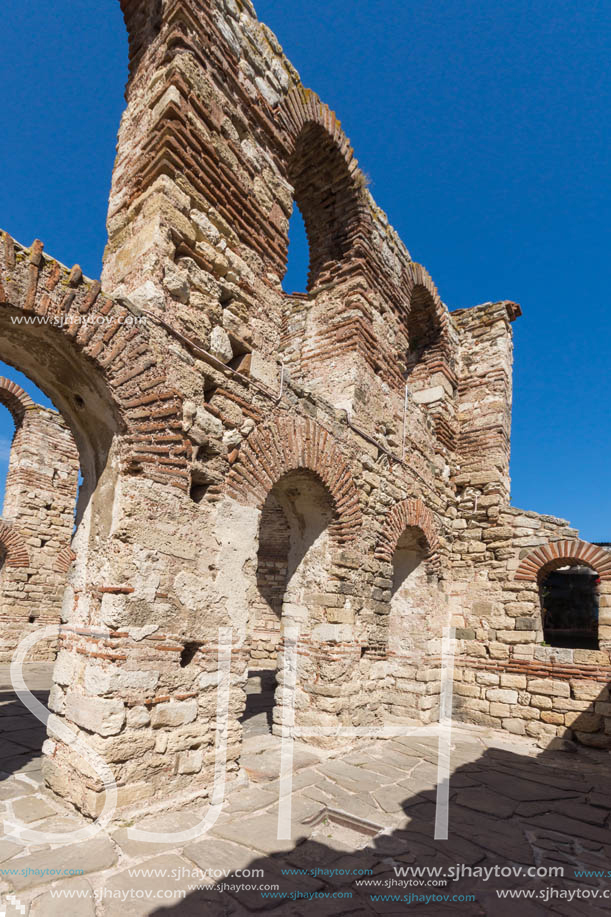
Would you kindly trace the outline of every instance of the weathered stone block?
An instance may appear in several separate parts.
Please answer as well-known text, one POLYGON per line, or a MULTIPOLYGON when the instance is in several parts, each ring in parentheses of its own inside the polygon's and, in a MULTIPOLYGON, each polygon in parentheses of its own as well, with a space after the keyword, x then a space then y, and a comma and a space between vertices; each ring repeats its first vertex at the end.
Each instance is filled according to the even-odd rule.
POLYGON ((487 700, 505 704, 516 704, 518 700, 518 692, 515 690, 499 688, 489 688, 486 693, 487 700))
POLYGON ((531 706, 542 709, 552 709, 552 700, 550 696, 542 695, 538 695, 532 694, 530 701, 531 706))
POLYGON ((193 774, 198 773, 201 771, 203 764, 203 749, 196 749, 198 750, 185 751, 178 756, 177 770, 179 774, 193 774))
POLYGON ((500 718, 505 717, 509 717, 511 714, 511 706, 508 704, 500 703, 496 703, 492 702, 490 705, 489 712, 491 716, 499 717, 500 718))
POLYGON ((590 733, 599 731, 603 725, 603 720, 601 716, 594 714, 575 712, 569 712, 564 714, 565 720, 565 724, 572 727, 577 731, 584 733, 590 733))
POLYGON ((525 675, 510 673, 502 673, 500 677, 500 683, 502 688, 507 688, 524 689, 527 685, 527 679, 525 675))
POLYGON ((606 701, 609 697, 609 689, 603 684, 599 682, 585 681, 581 681, 571 680, 571 687, 573 695, 576 699, 606 701))
POLYGON ((531 631, 519 630, 521 631, 506 630, 501 631, 497 631, 496 635, 498 641, 510 644, 529 643, 535 641, 535 633, 531 631))
POLYGON ((536 694, 563 697, 570 697, 570 688, 568 682, 564 681, 548 679, 531 679, 528 683, 528 689, 531 693, 536 694))
POLYGON ((154 728, 169 727, 173 727, 187 724, 194 721, 197 715, 198 707, 196 699, 181 701, 174 701, 161 703, 153 707, 151 714, 151 723, 154 728))
POLYGON ((125 722, 125 708, 121 701, 114 699, 104 699, 78 694, 71 692, 66 696, 66 717, 81 727, 89 731, 94 732, 102 736, 110 736, 118 734, 121 730, 125 722))
POLYGON ((475 675, 475 681, 479 684, 487 686, 497 686, 502 677, 497 674, 490 672, 477 672, 475 675))
POLYGON ((549 724, 560 725, 565 725, 565 715, 561 713, 556 713, 552 711, 546 710, 541 713, 540 717, 541 721, 549 724))

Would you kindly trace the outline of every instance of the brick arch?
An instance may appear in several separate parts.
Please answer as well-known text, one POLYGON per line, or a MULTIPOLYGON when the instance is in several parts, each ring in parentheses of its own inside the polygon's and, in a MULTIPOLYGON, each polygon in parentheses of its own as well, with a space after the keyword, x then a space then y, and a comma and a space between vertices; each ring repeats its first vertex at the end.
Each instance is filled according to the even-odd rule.
POLYGON ((430 274, 424 266, 416 262, 410 262, 405 268, 403 276, 403 282, 410 308, 411 308, 415 295, 427 299, 432 319, 443 332, 447 332, 449 325, 449 314, 440 297, 436 286, 430 274))
POLYGON ((11 380, 4 377, 0 377, 0 404, 3 404, 10 412, 14 420, 15 426, 19 426, 24 416, 26 411, 36 407, 35 403, 27 393, 19 386, 11 380))
POLYGON ((309 244, 310 258, 308 289, 330 280, 342 269, 344 260, 359 246, 363 245, 371 235, 371 217, 364 192, 366 182, 358 167, 350 142, 344 133, 336 116, 312 91, 302 88, 294 88, 279 107, 278 118, 286 132, 288 144, 286 165, 287 177, 294 189, 294 197, 303 217, 309 244))
POLYGON ((435 518, 430 509, 418 498, 407 498, 394 505, 387 516, 375 550, 375 557, 385 562, 392 563, 399 540, 408 527, 415 527, 421 530, 426 540, 428 551, 428 562, 435 566, 439 566, 438 547, 439 543, 435 518))
POLYGON ((329 529, 336 542, 346 543, 355 539, 361 526, 361 512, 357 490, 348 464, 329 433, 312 420, 295 417, 279 417, 255 428, 241 448, 238 459, 227 479, 227 494, 238 501, 262 509, 266 499, 275 484, 289 472, 308 469, 318 477, 329 493, 336 513, 336 519, 329 529))
POLYGON ((13 567, 28 567, 30 562, 28 549, 24 539, 12 526, 4 522, 0 521, 0 547, 5 553, 5 565, 13 567))
POLYGON ((57 572, 66 573, 68 572, 77 555, 76 554, 70 545, 62 547, 58 553, 55 560, 55 569, 57 572))
POLYGON ((358 164, 349 140, 341 127, 341 123, 334 112, 329 109, 328 105, 322 102, 316 93, 303 87, 299 87, 291 90, 280 105, 278 109, 278 117, 281 125, 286 131, 289 139, 290 147, 289 151, 294 152, 297 139, 308 124, 316 124, 323 128, 333 141, 345 162, 346 166, 353 172, 357 171, 358 164))
POLYGON ((416 359, 430 371, 436 367, 432 365, 442 362, 449 366, 451 351, 449 339, 449 313, 441 300, 436 286, 427 270, 420 264, 413 262, 406 266, 404 273, 404 285, 407 295, 408 304, 406 318, 409 349, 414 348, 416 359))
POLYGON ((611 580, 611 553, 595 545, 579 540, 559 540, 541 546, 533 550, 521 561, 514 578, 521 581, 538 582, 548 573, 563 566, 579 563, 590 567, 600 576, 601 580, 611 580))
MULTIPOLYGON (((77 264, 71 270, 43 254, 43 245, 37 239, 29 249, 21 246, 4 232, 0 247, 0 320, 5 318, 5 328, 24 342, 27 335, 39 332, 78 368, 84 378, 94 379, 102 393, 101 397, 113 415, 119 432, 123 434, 121 460, 124 471, 173 485, 183 490, 188 488, 190 447, 181 430, 182 400, 177 392, 168 387, 164 366, 153 347, 149 331, 135 308, 116 301, 103 294, 99 282, 86 279, 77 264), (9 321, 12 315, 27 317, 31 324, 14 325, 9 321)), ((59 395, 55 400, 61 406, 59 395)))

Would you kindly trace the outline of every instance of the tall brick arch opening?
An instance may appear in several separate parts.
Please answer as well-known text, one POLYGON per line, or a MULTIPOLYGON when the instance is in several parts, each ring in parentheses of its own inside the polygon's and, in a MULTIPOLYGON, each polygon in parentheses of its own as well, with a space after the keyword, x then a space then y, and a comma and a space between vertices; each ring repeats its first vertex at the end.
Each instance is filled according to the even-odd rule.
POLYGON ((294 199, 304 219, 310 254, 308 291, 334 278, 354 252, 358 242, 368 239, 370 232, 368 207, 363 194, 365 183, 350 145, 334 113, 309 90, 299 89, 290 92, 280 108, 279 117, 289 137, 289 155, 286 163, 287 177, 294 189, 294 199))
POLYGON ((26 411, 35 406, 33 401, 21 387, 11 380, 4 377, 0 377, 0 404, 4 405, 10 412, 16 427, 21 423, 26 411))
POLYGON ((454 350, 450 336, 450 322, 449 315, 428 272, 422 265, 411 262, 404 272, 404 285, 407 292, 407 310, 404 323, 407 331, 406 380, 411 394, 429 415, 439 441, 450 450, 454 449, 456 442, 455 400, 458 387, 458 382, 455 371, 454 350))
POLYGON ((450 357, 450 346, 448 338, 448 314, 441 301, 437 289, 428 272, 422 265, 411 263, 407 272, 406 283, 409 303, 406 321, 408 340, 407 376, 412 383, 425 378, 440 364, 447 365, 450 357))

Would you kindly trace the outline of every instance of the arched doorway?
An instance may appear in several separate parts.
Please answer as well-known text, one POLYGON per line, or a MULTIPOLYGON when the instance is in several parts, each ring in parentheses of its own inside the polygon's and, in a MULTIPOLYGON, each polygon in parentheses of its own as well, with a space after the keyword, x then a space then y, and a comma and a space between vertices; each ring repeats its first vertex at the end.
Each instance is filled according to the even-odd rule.
POLYGON ((386 639, 387 666, 395 688, 391 701, 384 704, 392 718, 402 722, 419 723, 436 718, 440 686, 439 669, 433 660, 440 655, 442 631, 446 622, 446 597, 439 574, 440 564, 435 516, 420 498, 412 497, 396 503, 387 516, 376 547, 376 558, 384 563, 385 578, 392 582, 386 639))
MULTIPOLYGON (((349 680, 356 676, 353 655, 355 611, 348 586, 332 565, 342 549, 349 551, 358 538, 362 517, 358 493, 348 463, 333 435, 309 417, 288 416, 282 412, 251 432, 227 480, 227 496, 241 506, 257 510, 257 543, 244 543, 244 563, 251 573, 239 616, 245 612, 244 634, 248 668, 276 671, 274 723, 281 723, 284 698, 282 689, 286 665, 283 638, 289 627, 299 629, 295 724, 337 726, 337 715, 348 707, 349 680), (325 694, 326 681, 342 682, 340 697, 337 684, 325 694)), ((273 677, 266 678, 268 712, 273 677)), ((263 702, 250 700, 247 713, 263 702)), ((251 690, 261 693, 262 684, 251 685, 251 690)))
POLYGON ((295 470, 287 474, 275 484, 264 503, 260 517, 256 580, 249 609, 248 631, 249 673, 246 709, 243 718, 245 736, 266 733, 273 729, 278 660, 285 628, 298 626, 301 639, 308 640, 317 628, 326 623, 324 594, 326 590, 331 560, 331 550, 329 528, 337 517, 330 494, 316 474, 307 470, 295 470))
POLYGON ((431 599, 426 568, 426 558, 428 554, 425 536, 417 527, 409 526, 399 538, 393 559, 393 581, 389 630, 389 651, 420 656, 426 635, 429 607, 431 599))

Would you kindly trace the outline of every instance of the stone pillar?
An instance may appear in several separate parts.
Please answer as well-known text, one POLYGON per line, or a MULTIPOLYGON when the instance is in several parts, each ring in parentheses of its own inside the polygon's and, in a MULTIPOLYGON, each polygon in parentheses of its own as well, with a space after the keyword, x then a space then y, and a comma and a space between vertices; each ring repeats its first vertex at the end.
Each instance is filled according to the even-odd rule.
POLYGON ((459 395, 458 407, 460 428, 456 460, 461 469, 454 479, 465 511, 474 506, 476 497, 489 496, 494 492, 500 495, 502 503, 508 503, 512 386, 512 345, 511 322, 521 314, 515 303, 500 302, 452 312, 452 317, 459 333, 460 344, 459 395))

